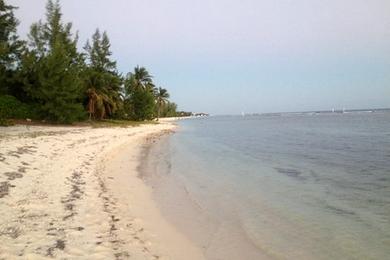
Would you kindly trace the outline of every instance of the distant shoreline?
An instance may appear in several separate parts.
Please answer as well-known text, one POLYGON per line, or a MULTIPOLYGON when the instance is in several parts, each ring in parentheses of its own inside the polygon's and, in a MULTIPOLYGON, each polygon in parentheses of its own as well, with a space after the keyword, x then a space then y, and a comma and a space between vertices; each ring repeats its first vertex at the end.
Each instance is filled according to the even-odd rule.
POLYGON ((343 113, 364 112, 390 112, 390 108, 360 109, 341 109, 337 108, 339 109, 329 110, 319 110, 305 111, 285 112, 279 112, 259 113, 243 113, 240 115, 251 116, 270 116, 285 115, 289 115, 310 114, 338 114, 343 113))

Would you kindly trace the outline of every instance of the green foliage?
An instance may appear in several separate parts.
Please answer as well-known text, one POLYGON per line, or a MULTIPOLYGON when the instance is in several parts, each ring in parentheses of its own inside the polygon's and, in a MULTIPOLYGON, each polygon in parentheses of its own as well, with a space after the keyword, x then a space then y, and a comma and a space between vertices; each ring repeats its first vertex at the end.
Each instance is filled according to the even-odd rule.
POLYGON ((16 31, 18 22, 13 13, 15 7, 5 4, 5 0, 0 0, 0 95, 9 95, 0 97, 0 120, 3 124, 10 118, 19 118, 46 119, 53 122, 70 123, 80 120, 85 119, 88 113, 90 119, 106 120, 111 119, 132 119, 140 121, 150 120, 157 116, 175 116, 177 105, 169 102, 169 95, 167 90, 162 88, 156 88, 152 76, 145 67, 137 66, 124 80, 117 70, 116 61, 112 59, 111 44, 106 32, 101 33, 97 28, 91 40, 87 42, 84 49, 86 53, 80 53, 77 48, 78 35, 72 35, 72 24, 63 22, 59 1, 48 0, 46 7, 46 20, 32 24, 27 44, 19 40, 16 31))
POLYGON ((141 121, 146 120, 150 120, 152 119, 154 115, 155 105, 155 101, 154 97, 152 93, 143 89, 138 89, 138 88, 133 91, 133 92, 129 101, 129 102, 131 109, 131 119, 141 121))
POLYGON ((7 119, 24 119, 29 117, 30 115, 28 106, 22 103, 14 97, 9 95, 2 95, 4 96, 0 96, 0 125, 8 125, 9 120, 7 119))
POLYGON ((79 76, 78 67, 74 65, 67 55, 65 49, 61 48, 61 43, 60 43, 52 49, 51 53, 42 60, 39 67, 38 76, 39 87, 36 94, 41 104, 41 111, 46 114, 46 118, 50 120, 66 123, 70 123, 82 119, 85 115, 83 107, 79 100, 81 99, 82 89, 81 80, 79 76))
POLYGON ((15 71, 17 67, 23 45, 23 42, 19 40, 16 33, 16 29, 18 22, 13 13, 15 7, 6 4, 4 0, 0 0, 0 94, 6 94, 10 92, 10 87, 14 81, 15 71))
POLYGON ((125 100, 124 108, 133 120, 141 120, 150 119, 156 116, 158 117, 163 116, 175 116, 177 107, 175 103, 169 103, 169 94, 167 90, 161 87, 157 89, 154 84, 152 78, 153 78, 145 68, 137 66, 134 70, 134 72, 128 73, 124 82, 125 100))
POLYGON ((88 65, 84 75, 84 81, 86 89, 87 101, 87 108, 90 119, 94 118, 102 119, 108 117, 118 116, 123 105, 120 95, 122 80, 116 70, 116 62, 111 60, 110 41, 105 31, 102 36, 97 28, 97 30, 92 37, 92 46, 88 41, 85 47, 87 53, 88 65))
POLYGON ((158 119, 161 115, 161 110, 162 110, 164 106, 168 101, 169 96, 170 96, 167 90, 163 88, 160 87, 156 93, 155 95, 156 99, 157 117, 158 119))
POLYGON ((17 78, 18 84, 13 88, 13 92, 10 93, 20 100, 27 103, 34 103, 38 104, 38 98, 37 93, 40 86, 38 78, 38 74, 41 64, 37 56, 34 51, 30 51, 26 50, 22 55, 21 59, 20 66, 17 72, 17 78))
POLYGON ((128 73, 126 82, 128 87, 134 88, 149 89, 149 90, 153 89, 154 85, 152 79, 153 78, 147 70, 143 67, 136 66, 134 69, 134 72, 132 72, 128 73))
POLYGON ((13 125, 12 121, 5 119, 0 117, 0 126, 9 126, 13 125))
POLYGON ((30 38, 30 43, 32 50, 26 52, 23 57, 20 75, 26 77, 22 80, 25 89, 29 97, 36 103, 40 104, 40 114, 46 119, 53 121, 64 123, 70 123, 82 119, 85 115, 81 102, 83 90, 81 75, 82 61, 81 56, 77 51, 77 37, 72 37, 71 30, 71 24, 62 24, 60 7, 58 3, 49 0, 47 6, 46 23, 39 22, 31 27, 30 38))
POLYGON ((166 102, 168 103, 164 104, 161 110, 161 117, 176 117, 177 115, 177 104, 176 104, 172 102, 166 102))
POLYGON ((98 71, 103 72, 116 72, 116 62, 111 60, 110 57, 112 53, 110 49, 111 47, 110 41, 106 32, 100 33, 99 29, 96 29, 95 33, 92 36, 92 47, 90 44, 89 39, 84 48, 87 53, 90 67, 91 67, 98 71))

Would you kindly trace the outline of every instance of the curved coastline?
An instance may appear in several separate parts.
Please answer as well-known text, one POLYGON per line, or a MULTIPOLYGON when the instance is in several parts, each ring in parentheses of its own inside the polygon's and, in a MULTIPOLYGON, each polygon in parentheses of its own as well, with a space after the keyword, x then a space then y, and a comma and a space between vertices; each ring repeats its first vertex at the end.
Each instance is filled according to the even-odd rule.
POLYGON ((143 253, 148 253, 151 259, 187 259, 192 260, 203 259, 203 255, 200 249, 197 247, 162 216, 159 208, 152 195, 153 191, 151 187, 147 186, 141 178, 139 169, 144 159, 143 151, 149 147, 161 137, 172 132, 175 127, 171 122, 167 128, 144 135, 137 141, 135 146, 128 143, 123 145, 117 149, 112 151, 108 159, 104 164, 106 177, 113 174, 117 177, 109 185, 114 195, 122 204, 117 208, 119 215, 127 217, 132 224, 131 228, 125 227, 119 228, 123 233, 120 237, 136 239, 135 243, 139 245, 143 253))
POLYGON ((9 259, 19 258, 30 259, 61 258, 86 259, 203 259, 202 252, 162 217, 151 195, 151 190, 138 176, 137 168, 141 158, 140 153, 142 148, 151 136, 159 135, 174 128, 174 123, 165 123, 123 128, 60 127, 52 126, 18 126, 1 129, 0 142, 0 210, 3 214, 0 220, 0 258, 9 259))

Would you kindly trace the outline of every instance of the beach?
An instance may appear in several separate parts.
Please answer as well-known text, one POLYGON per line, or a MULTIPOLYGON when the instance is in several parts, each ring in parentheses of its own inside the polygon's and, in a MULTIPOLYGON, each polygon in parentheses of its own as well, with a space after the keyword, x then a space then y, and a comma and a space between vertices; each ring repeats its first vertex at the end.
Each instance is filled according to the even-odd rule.
POLYGON ((0 259, 225 259, 385 259, 389 254, 389 177, 389 112, 347 114, 215 117, 186 120, 163 119, 158 123, 129 127, 115 127, 13 126, 0 129, 0 259))
POLYGON ((147 124, 135 127, 123 128, 58 127, 50 126, 15 126, 0 129, 0 211, 2 215, 0 219, 0 259, 12 259, 16 258, 31 259, 59 258, 66 259, 203 259, 202 251, 170 223, 163 218, 157 205, 152 196, 152 188, 146 185, 138 175, 138 169, 144 148, 154 142, 162 135, 171 133, 175 128, 175 124, 171 122, 163 122, 159 124, 147 124))

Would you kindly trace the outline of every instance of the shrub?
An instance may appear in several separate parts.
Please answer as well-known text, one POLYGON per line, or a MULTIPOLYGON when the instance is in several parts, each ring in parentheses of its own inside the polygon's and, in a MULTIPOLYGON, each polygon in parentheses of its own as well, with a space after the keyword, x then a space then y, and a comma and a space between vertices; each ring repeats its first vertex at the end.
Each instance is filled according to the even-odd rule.
POLYGON ((27 105, 21 102, 14 97, 9 95, 2 95, 4 96, 0 96, 0 118, 3 119, 21 119, 26 118, 30 116, 29 109, 27 105))
POLYGON ((136 89, 138 90, 135 90, 131 98, 132 114, 132 119, 139 121, 147 120, 151 120, 153 117, 155 105, 154 97, 152 93, 146 90, 140 89, 136 89))

